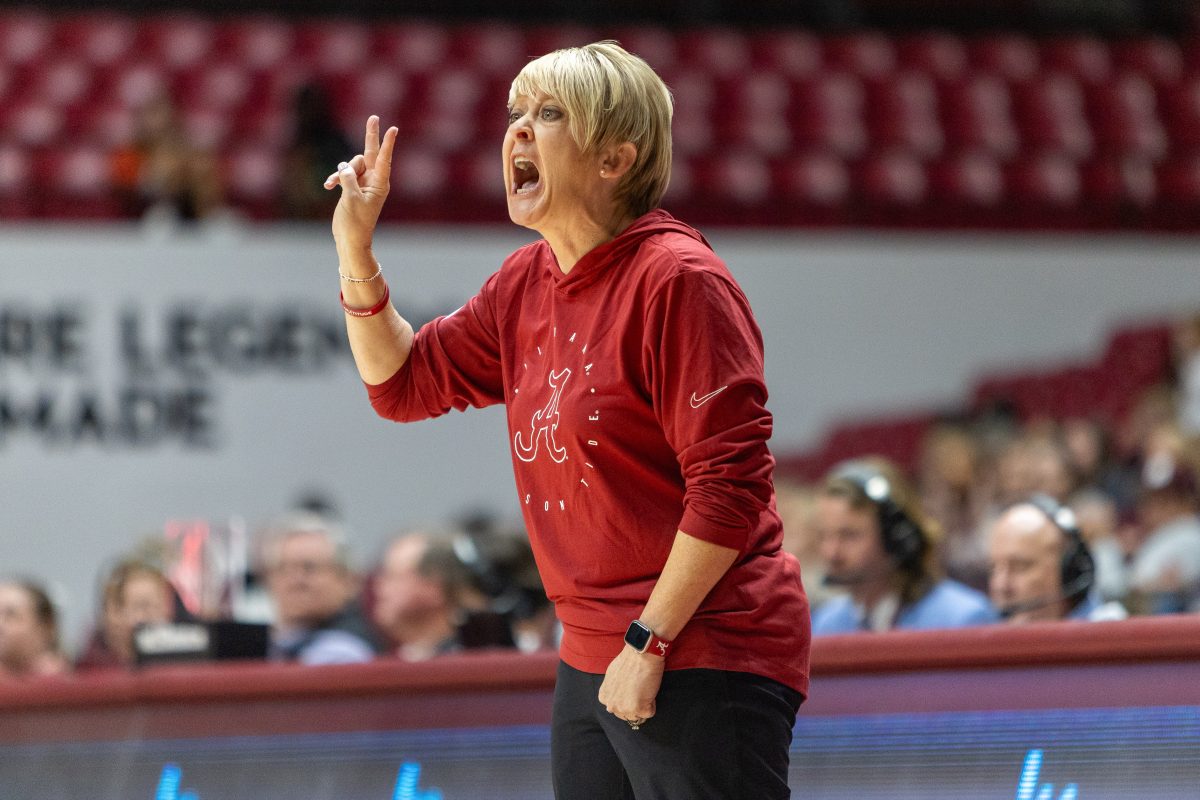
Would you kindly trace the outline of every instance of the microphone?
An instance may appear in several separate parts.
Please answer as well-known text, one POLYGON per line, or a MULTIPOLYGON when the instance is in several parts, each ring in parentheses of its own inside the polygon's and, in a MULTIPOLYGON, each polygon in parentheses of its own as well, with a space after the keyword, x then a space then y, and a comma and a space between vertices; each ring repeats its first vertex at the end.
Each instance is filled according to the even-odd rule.
POLYGON ((821 578, 822 585, 833 587, 852 587, 882 579, 892 572, 888 566, 879 566, 877 567, 863 567, 856 570, 848 570, 837 574, 826 572, 821 578))
POLYGON ((1089 573, 1085 573, 1066 585, 1057 593, 1049 596, 1045 595, 1009 604, 996 609, 1002 619, 1009 619, 1015 615, 1037 610, 1075 597, 1086 591, 1090 587, 1094 576, 1089 573))

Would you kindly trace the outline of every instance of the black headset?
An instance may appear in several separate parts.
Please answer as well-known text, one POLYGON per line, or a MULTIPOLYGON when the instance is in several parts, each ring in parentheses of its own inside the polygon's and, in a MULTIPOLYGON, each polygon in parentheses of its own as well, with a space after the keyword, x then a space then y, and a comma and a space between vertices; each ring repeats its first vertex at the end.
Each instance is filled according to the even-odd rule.
POLYGON ((1048 495, 1038 493, 1013 505, 1029 505, 1039 510, 1064 536, 1065 545, 1061 563, 1062 598, 1074 600, 1085 596, 1095 581, 1095 564, 1094 559, 1083 539, 1075 514, 1072 510, 1048 495))
POLYGON ((891 480, 882 472, 865 461, 851 461, 836 467, 830 476, 830 480, 843 481, 852 485, 876 507, 884 549, 894 559, 898 566, 911 569, 916 567, 928 548, 928 539, 920 525, 907 514, 893 498, 891 480))

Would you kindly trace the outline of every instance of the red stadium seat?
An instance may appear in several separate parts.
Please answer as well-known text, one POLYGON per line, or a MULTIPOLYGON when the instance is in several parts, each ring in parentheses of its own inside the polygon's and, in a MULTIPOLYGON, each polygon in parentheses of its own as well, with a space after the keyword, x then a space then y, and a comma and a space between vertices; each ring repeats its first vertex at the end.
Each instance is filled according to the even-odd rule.
POLYGON ((294 58, 318 75, 351 74, 367 63, 372 54, 373 33, 365 24, 342 21, 336 22, 325 20, 320 22, 306 23, 296 26, 296 37, 292 52, 294 58))
POLYGON ((192 146, 205 151, 214 151, 223 148, 231 135, 233 114, 212 108, 201 108, 182 112, 182 124, 188 141, 192 146))
POLYGON ((664 74, 663 78, 670 89, 674 98, 673 140, 677 151, 683 156, 706 152, 718 141, 715 135, 713 121, 716 116, 717 89, 714 79, 704 74, 681 69, 664 74))
POLYGON ((965 75, 968 65, 968 56, 966 47, 961 38, 946 34, 929 33, 901 38, 897 44, 899 67, 924 73, 940 81, 958 81, 965 75))
POLYGON ((499 118, 503 113, 503 100, 498 100, 494 105, 486 103, 488 87, 479 72, 461 68, 436 73, 414 80, 412 106, 418 112, 400 115, 396 120, 401 132, 401 139, 414 141, 428 147, 447 152, 458 151, 477 141, 476 137, 479 120, 484 113, 493 112, 499 118))
POLYGON ((500 149, 498 145, 493 147, 478 147, 471 152, 463 154, 457 161, 458 166, 455 172, 456 184, 462 188, 466 196, 496 202, 503 202, 506 194, 500 149))
POLYGON ((743 148, 769 156, 781 155, 792 148, 794 138, 787 118, 791 100, 790 83, 779 76, 767 73, 726 80, 720 90, 716 108, 720 110, 712 115, 722 145, 743 148))
POLYGON ((428 147, 413 146, 403 143, 394 154, 391 190, 398 198, 419 202, 430 202, 438 200, 451 188, 450 180, 451 174, 449 162, 437 151, 428 147))
POLYGON ((1017 35, 1003 35, 982 38, 969 42, 968 47, 970 61, 977 70, 985 73, 997 75, 1011 82, 1021 82, 1031 79, 1038 73, 1040 66, 1040 56, 1037 46, 1028 38, 1017 35))
POLYGON ((107 196, 113 192, 111 163, 107 151, 99 147, 79 146, 60 153, 55 153, 52 159, 58 166, 48 177, 54 184, 56 188, 71 196, 86 198, 99 198, 107 196))
POLYGON ((423 21, 408 21, 385 25, 378 30, 376 49, 384 63, 394 67, 403 73, 422 73, 432 71, 447 60, 450 46, 450 30, 445 26, 423 21))
MULTIPOLYGON (((1195 228, 1189 216, 1200 201, 1200 39, 1144 38, 1110 41, 1078 36, 1039 41, 1023 35, 960 37, 942 33, 817 35, 800 29, 699 28, 681 32, 641 25, 595 29, 568 24, 469 23, 318 21, 294 23, 275 18, 163 14, 140 17, 106 12, 54 15, 0 11, 0 132, 11 174, 48 147, 85 153, 130 141, 135 110, 159 95, 174 98, 191 139, 206 148, 232 148, 241 176, 231 193, 265 210, 275 202, 266 191, 291 133, 294 92, 307 81, 325 85, 351 141, 358 142, 368 113, 402 127, 411 202, 399 214, 457 216, 448 186, 486 173, 506 126, 503 110, 510 81, 529 58, 557 48, 614 36, 659 69, 675 98, 674 146, 678 160, 672 197, 685 204, 701 198, 714 219, 726 204, 732 223, 834 218, 891 224, 1079 224, 1195 228), (1046 217, 1015 212, 1026 207, 1072 212, 1046 217), (788 212, 776 199, 805 211, 788 212)), ((479 184, 481 203, 500 202, 500 193, 479 184)))
POLYGON ((1113 81, 1093 88, 1091 92, 1091 115, 1099 146, 1105 152, 1123 156, 1134 156, 1159 161, 1167 155, 1169 144, 1166 132, 1158 117, 1156 94, 1153 85, 1139 74, 1123 73, 1113 81))
POLYGON ((54 217, 99 219, 116 217, 122 211, 112 183, 112 165, 107 151, 98 147, 80 146, 63 149, 56 148, 43 152, 38 160, 37 172, 53 189, 53 194, 47 203, 46 211, 54 217))
MULTIPOLYGON (((487 99, 486 95, 489 85, 478 72, 468 69, 460 68, 440 71, 429 77, 423 86, 424 91, 420 107, 433 109, 444 107, 474 111, 487 99)), ((506 99, 497 98, 495 104, 496 109, 502 108, 506 99)))
POLYGON ((50 103, 31 100, 17 106, 0 109, 3 115, 0 129, 4 130, 7 138, 23 146, 33 148, 47 147, 57 144, 64 130, 66 116, 63 110, 50 103))
POLYGON ((1081 178, 1076 164, 1069 156, 1059 153, 1046 153, 1019 159, 1009 166, 1007 180, 1010 190, 1009 195, 1018 206, 1025 209, 1041 207, 1057 209, 1074 208, 1081 202, 1082 194, 1081 178))
POLYGON ((251 98, 261 95, 261 91, 254 92, 256 85, 262 86, 266 81, 256 81, 253 75, 240 65, 225 63, 190 71, 186 78, 176 83, 177 89, 173 96, 177 104, 184 109, 197 109, 231 111, 238 109, 251 98))
POLYGON ((232 201, 256 211, 269 210, 278 202, 283 179, 281 158, 277 150, 252 143, 234 147, 225 160, 224 178, 228 194, 232 201))
POLYGON ((854 158, 864 154, 869 143, 864 112, 866 93, 861 79, 845 73, 825 73, 809 81, 797 83, 790 121, 798 144, 811 148, 830 150, 844 158, 854 158))
MULTIPOLYGON (((401 137, 408 141, 419 144, 432 151, 440 153, 454 153, 463 151, 480 142, 476 129, 476 113, 465 109, 456 109, 446 108, 423 113, 403 129, 409 134, 401 137)), ((498 139, 495 146, 499 146, 498 139)))
POLYGON ((843 71, 865 78, 883 78, 894 70, 896 65, 896 48, 891 38, 882 34, 862 33, 829 38, 825 43, 824 51, 827 65, 834 70, 843 71))
POLYGON ((859 181, 862 197, 868 204, 883 206, 917 206, 925 201, 929 192, 929 180, 921 160, 913 154, 898 150, 888 152, 868 157, 859 167, 859 181))
POLYGON ((475 73, 482 79, 497 77, 512 80, 529 59, 524 36, 520 28, 512 25, 493 23, 476 23, 459 26, 452 30, 450 45, 451 49, 445 67, 461 69, 475 73))
POLYGON ((716 139, 708 112, 681 108, 676 111, 672 126, 673 151, 678 155, 689 156, 708 152, 713 146, 716 139))
POLYGON ((693 112, 706 114, 712 111, 717 100, 717 84, 710 75, 683 69, 668 72, 662 76, 673 95, 675 109, 677 113, 693 112))
POLYGON ((146 19, 140 25, 142 42, 139 48, 139 55, 154 61, 173 71, 186 71, 208 63, 216 38, 216 25, 203 17, 180 14, 172 14, 146 19))
POLYGON ((27 149, 10 144, 0 144, 0 198, 19 198, 30 189, 33 175, 33 171, 27 149))
POLYGON ((873 146, 877 148, 901 148, 927 159, 940 155, 944 145, 943 129, 938 116, 938 95, 932 79, 923 73, 905 72, 891 79, 877 83, 870 89, 867 115, 873 146))
POLYGON ((1118 67, 1141 75, 1157 85, 1170 85, 1179 80, 1184 70, 1183 57, 1178 43, 1167 38, 1140 38, 1112 43, 1113 59, 1118 67))
POLYGON ((1171 353, 1171 334, 1168 327, 1130 328, 1119 330, 1111 336, 1100 366, 1110 377, 1125 376, 1121 379, 1131 386, 1145 386, 1161 380, 1169 368, 1171 353))
POLYGON ((797 80, 812 77, 823 68, 823 52, 821 40, 814 34, 798 30, 761 32, 755 35, 751 42, 753 70, 757 73, 764 72, 774 74, 788 80, 797 80))
POLYGON ((1012 115, 1012 102, 1007 83, 994 75, 975 75, 962 82, 948 83, 943 89, 941 102, 944 134, 950 147, 959 150, 982 150, 1005 159, 1015 156, 1020 149, 1021 139, 1012 115))
POLYGON ((1000 205, 1005 196, 1005 185, 1003 168, 997 159, 985 151, 975 151, 962 153, 935 163, 930 169, 931 193, 948 208, 959 206, 982 208, 994 208, 1000 205))
POLYGON ((379 115, 384 126, 394 124, 399 117, 402 104, 408 100, 409 85, 404 75, 391 65, 375 64, 366 67, 341 90, 331 95, 330 100, 336 115, 348 129, 356 130, 361 128, 370 114, 379 115))
POLYGON ((726 119, 719 130, 718 139, 723 146, 746 150, 767 157, 774 157, 786 154, 794 149, 794 141, 791 128, 787 123, 786 118, 781 115, 763 114, 759 115, 736 115, 726 119))
POLYGON ((679 46, 678 51, 680 65, 686 69, 724 78, 744 75, 749 72, 752 64, 750 44, 745 34, 735 30, 714 28, 690 31, 678 35, 679 46))
POLYGON ((1051 150, 1067 153, 1074 159, 1088 158, 1094 152, 1094 138, 1086 116, 1084 93, 1078 80, 1064 73, 1047 74, 1029 82, 1018 90, 1014 106, 1026 151, 1051 150))
POLYGON ((727 81, 722 93, 728 108, 736 108, 740 113, 778 115, 786 115, 792 100, 791 83, 780 75, 773 73, 755 73, 727 81))
POLYGON ((1174 149, 1181 153, 1200 151, 1200 75, 1194 75, 1163 91, 1163 120, 1167 123, 1169 137, 1174 149))
POLYGON ((55 44, 59 51, 82 59, 92 65, 104 67, 112 66, 124 60, 130 55, 138 37, 138 28, 133 19, 127 16, 99 13, 67 17, 59 22, 56 29, 55 44))
POLYGON ((134 139, 136 132, 135 116, 133 110, 119 102, 109 101, 97 105, 83 104, 72 109, 68 118, 68 126, 75 134, 84 138, 96 145, 110 150, 128 143, 134 139))
POLYGON ((86 63, 74 57, 67 57, 43 65, 40 69, 35 92, 38 97, 57 106, 64 107, 70 106, 78 102, 86 96, 93 87, 95 71, 86 63))
POLYGON ((1162 196, 1173 203, 1195 209, 1200 206, 1200 155, 1193 154, 1168 161, 1158 168, 1158 181, 1162 196))
POLYGON ((1042 55, 1043 69, 1059 71, 1069 75, 1086 84, 1098 84, 1108 79, 1112 72, 1112 60, 1106 43, 1095 38, 1078 37, 1053 40, 1042 45, 1042 55))
POLYGON ((751 206, 763 203, 771 196, 773 180, 767 160, 754 153, 745 150, 719 154, 705 159, 693 159, 694 201, 702 198, 707 202, 714 202, 719 205, 731 203, 742 206, 751 206))
POLYGON ((24 65, 36 62, 48 53, 53 40, 54 28, 49 18, 43 15, 27 11, 10 11, 0 14, 0 62, 12 65, 24 65))
POLYGON ((222 24, 218 32, 216 45, 224 59, 254 71, 275 69, 284 63, 290 56, 295 40, 295 30, 292 25, 272 17, 241 17, 222 24))
POLYGON ((843 205, 850 195, 852 185, 850 172, 843 161, 831 152, 810 151, 779 162, 775 168, 777 193, 781 200, 815 206, 834 207, 843 205))
POLYGON ((661 74, 665 70, 670 70, 676 67, 678 54, 678 46, 675 34, 667 29, 648 25, 621 26, 611 31, 612 38, 620 43, 625 49, 643 58, 652 67, 661 74))
MULTIPOLYGON (((228 143, 232 146, 257 146, 276 151, 280 151, 289 144, 293 136, 294 123, 290 111, 279 105, 264 103, 247 105, 235 115, 230 115, 231 125, 228 134, 228 143)), ((360 119, 353 130, 360 135, 365 121, 365 116, 360 119)), ((355 138, 351 136, 350 141, 355 142, 355 138)))
POLYGON ((1126 157, 1100 159, 1086 166, 1083 172, 1083 183, 1088 204, 1144 209, 1151 206, 1157 199, 1157 183, 1154 164, 1146 158, 1126 157))
POLYGON ((170 80, 162 67, 149 62, 142 62, 130 66, 113 77, 110 95, 128 107, 139 108, 155 98, 168 93, 170 86, 170 80))
POLYGON ((497 76, 484 86, 481 98, 476 108, 475 126, 478 140, 488 146, 499 146, 508 126, 507 102, 512 79, 497 76))
POLYGON ((694 189, 694 174, 689 159, 679 158, 672 161, 671 177, 663 200, 669 204, 681 199, 690 197, 694 189))
MULTIPOLYGON (((524 53, 528 60, 553 51, 569 47, 577 47, 596 41, 600 38, 594 29, 581 25, 560 24, 556 25, 540 25, 526 31, 524 53)), ((515 72, 509 78, 515 77, 515 72)))

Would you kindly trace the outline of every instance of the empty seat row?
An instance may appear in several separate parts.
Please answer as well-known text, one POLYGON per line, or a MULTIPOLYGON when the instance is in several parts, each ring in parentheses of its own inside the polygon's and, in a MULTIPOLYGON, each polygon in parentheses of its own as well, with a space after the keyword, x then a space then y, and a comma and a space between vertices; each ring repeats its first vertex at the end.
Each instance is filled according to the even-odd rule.
MULTIPOLYGON (((1112 42, 1080 37, 1041 41, 1014 35, 965 38, 933 33, 893 38, 874 33, 821 37, 799 30, 757 31, 718 29, 671 32, 650 26, 600 30, 570 26, 450 25, 408 21, 372 26, 350 22, 289 22, 269 17, 135 16, 106 13, 53 16, 30 11, 0 13, 0 195, 8 212, 31 184, 41 195, 99 199, 111 181, 111 154, 138 136, 138 109, 165 95, 176 106, 183 135, 224 164, 231 199, 270 211, 295 123, 294 102, 298 89, 314 81, 328 90, 333 114, 353 143, 370 112, 401 128, 400 157, 411 162, 397 188, 415 199, 405 212, 420 213, 422 197, 472 198, 493 214, 499 200, 498 155, 510 79, 531 54, 608 35, 621 40, 656 66, 675 94, 675 178, 668 199, 740 220, 790 221, 819 208, 923 209, 935 225, 941 208, 989 209, 1011 216, 1013 208, 1117 208, 1150 215, 1159 203, 1181 207, 1200 201, 1200 45, 1157 38, 1112 42)), ((428 213, 467 216, 453 202, 428 213)))

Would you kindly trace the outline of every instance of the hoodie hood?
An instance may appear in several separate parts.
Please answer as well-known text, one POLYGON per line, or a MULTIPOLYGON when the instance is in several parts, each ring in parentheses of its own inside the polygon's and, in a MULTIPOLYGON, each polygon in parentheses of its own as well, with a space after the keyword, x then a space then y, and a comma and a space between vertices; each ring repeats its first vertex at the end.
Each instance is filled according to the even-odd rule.
POLYGON ((663 209, 655 209, 638 218, 625 230, 612 240, 598 246, 583 256, 572 269, 569 274, 563 275, 556 265, 551 270, 555 277, 557 290, 572 294, 591 284, 611 267, 624 260, 639 248, 645 240, 652 236, 665 233, 678 233, 689 237, 703 244, 711 250, 711 246, 698 230, 678 220, 663 209))

